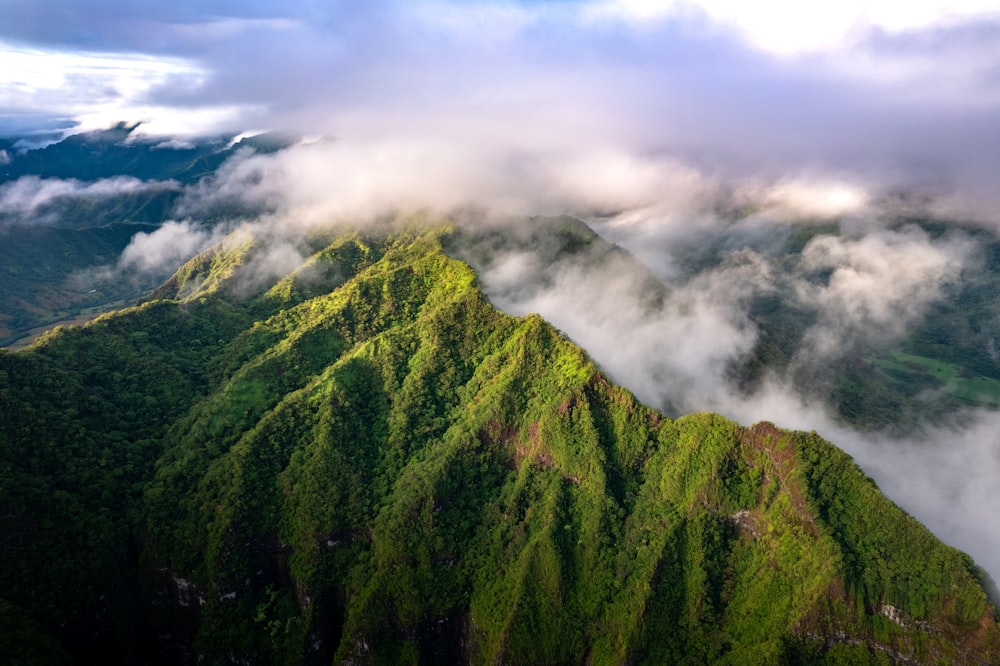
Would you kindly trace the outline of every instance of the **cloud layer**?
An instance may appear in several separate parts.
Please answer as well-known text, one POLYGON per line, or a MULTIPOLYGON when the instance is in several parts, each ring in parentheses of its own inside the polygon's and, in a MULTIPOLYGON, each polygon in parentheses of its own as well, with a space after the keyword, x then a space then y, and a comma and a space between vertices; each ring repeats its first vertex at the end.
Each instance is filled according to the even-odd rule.
POLYGON ((572 2, 451 2, 444 0, 312 3, 217 2, 155 5, 106 0, 0 3, 0 52, 17 67, 5 68, 0 122, 63 115, 92 127, 118 120, 146 120, 146 132, 241 130, 257 127, 326 134, 357 142, 406 138, 439 143, 443 151, 472 144, 552 151, 606 145, 633 155, 669 153, 719 170, 776 177, 800 169, 846 170, 884 185, 918 186, 951 195, 951 205, 982 212, 995 203, 1000 85, 994 66, 1000 51, 1000 13, 987 2, 837 3, 798 9, 779 2, 756 3, 595 0, 572 2))
POLYGON ((179 186, 176 182, 166 181, 143 181, 134 177, 122 176, 92 181, 82 181, 74 179, 42 178, 35 176, 24 176, 16 180, 0 184, 0 212, 15 215, 32 215, 42 208, 59 199, 68 198, 99 198, 157 190, 179 190, 179 186))

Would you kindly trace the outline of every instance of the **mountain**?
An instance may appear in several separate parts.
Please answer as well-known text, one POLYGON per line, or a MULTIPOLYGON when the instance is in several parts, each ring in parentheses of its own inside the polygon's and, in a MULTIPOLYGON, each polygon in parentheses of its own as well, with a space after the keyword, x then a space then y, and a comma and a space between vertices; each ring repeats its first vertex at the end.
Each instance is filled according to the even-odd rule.
POLYGON ((145 180, 174 180, 184 183, 193 183, 212 173, 237 149, 248 149, 263 153, 273 152, 289 145, 292 139, 271 133, 260 134, 235 141, 223 136, 184 142, 145 137, 135 133, 140 124, 118 123, 108 129, 77 133, 35 150, 18 151, 15 143, 7 149, 8 160, 0 168, 0 182, 31 176, 89 181, 124 176, 145 180))
MULTIPOLYGON (((0 648, 12 663, 95 661, 106 663, 829 663, 996 663, 1000 658, 1000 625, 971 558, 941 543, 879 492, 848 456, 813 433, 783 431, 765 422, 747 428, 710 413, 670 419, 610 383, 584 352, 538 316, 513 317, 491 306, 470 266, 454 257, 477 247, 453 229, 413 221, 399 229, 316 232, 300 242, 308 260, 291 274, 268 279, 268 244, 243 231, 190 261, 141 305, 47 334, 24 352, 0 351, 0 648)), ((558 226, 554 254, 599 246, 581 227, 558 226)))
MULTIPOLYGON (((642 230, 626 233, 628 215, 607 224, 593 219, 587 223, 609 242, 630 249, 632 257, 619 250, 622 270, 651 274, 640 281, 650 297, 649 310, 684 308, 683 297, 661 308, 670 289, 683 291, 753 261, 763 273, 749 276, 740 289, 752 293, 731 298, 729 318, 740 321, 739 337, 753 338, 747 348, 719 349, 725 357, 725 392, 752 399, 774 382, 789 386, 802 400, 825 407, 841 422, 861 431, 906 437, 941 424, 962 428, 973 413, 1000 408, 1000 359, 995 332, 1000 306, 993 296, 1000 287, 1000 237, 989 227, 934 217, 923 208, 891 201, 873 208, 866 224, 851 218, 769 218, 765 204, 740 205, 721 196, 713 204, 711 225, 694 225, 661 238, 642 230), (901 268, 909 266, 908 293, 887 304, 870 297, 899 282, 898 276, 882 275, 859 254, 880 244, 883 256, 901 268), (849 297, 841 289, 853 277, 881 286, 849 297), (836 351, 816 348, 821 339, 836 339, 836 351), (958 268, 935 272, 934 260, 958 268), (926 276, 919 273, 928 257, 933 261, 926 276)), ((238 155, 276 153, 296 142, 292 137, 266 134, 240 139, 220 137, 191 142, 143 138, 135 125, 119 124, 106 130, 79 134, 37 150, 17 151, 14 141, 0 142, 0 345, 19 347, 58 323, 78 323, 146 296, 196 249, 160 269, 141 268, 122 260, 123 250, 154 233, 188 204, 216 191, 241 192, 254 184, 229 182, 221 166, 238 155)), ((499 253, 532 257, 542 267, 530 289, 558 281, 560 271, 576 269, 589 257, 570 245, 556 258, 536 234, 506 225, 476 239, 466 258, 480 271, 499 253)), ((269 204, 258 198, 241 202, 238 195, 202 208, 200 217, 182 222, 204 245, 214 232, 236 219, 256 219, 269 204)), ((681 391, 663 395, 639 391, 645 400, 676 415, 705 406, 681 391)), ((157 237, 158 247, 170 246, 172 238, 157 237)))
POLYGON ((184 145, 136 135, 137 125, 119 124, 106 130, 76 134, 37 150, 17 151, 13 144, 3 152, 4 161, 0 164, 0 345, 10 344, 30 334, 33 329, 51 327, 55 322, 85 319, 101 312, 135 302, 170 274, 150 275, 112 271, 119 256, 138 233, 149 234, 170 218, 186 187, 211 175, 227 160, 240 152, 272 153, 293 143, 292 138, 266 134, 235 140, 222 136, 184 145))

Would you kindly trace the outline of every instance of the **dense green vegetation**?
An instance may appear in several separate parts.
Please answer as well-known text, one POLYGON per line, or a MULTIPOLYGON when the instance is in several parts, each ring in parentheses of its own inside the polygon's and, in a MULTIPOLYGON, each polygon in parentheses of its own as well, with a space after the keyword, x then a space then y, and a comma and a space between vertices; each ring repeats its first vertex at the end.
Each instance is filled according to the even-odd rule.
POLYGON ((243 235, 193 259, 144 304, 76 328, 55 330, 24 352, 0 352, 0 648, 12 663, 72 661, 195 663, 432 663, 988 663, 1000 660, 1000 627, 968 557, 946 546, 882 496, 846 455, 813 434, 785 432, 763 423, 748 429, 709 413, 668 419, 608 382, 583 352, 536 315, 516 319, 493 308, 478 288, 475 272, 443 251, 451 231, 410 229, 386 234, 317 235, 308 240, 315 253, 300 269, 270 285, 251 280, 257 244, 243 235))
POLYGON ((111 266, 138 231, 151 231, 153 227, 143 224, 113 224, 90 229, 69 229, 46 226, 39 226, 0 231, 0 304, 0 344, 13 342, 31 328, 84 315, 112 303, 133 302, 157 285, 150 276, 118 276, 112 281, 96 273, 88 274, 80 272, 100 265, 111 266))

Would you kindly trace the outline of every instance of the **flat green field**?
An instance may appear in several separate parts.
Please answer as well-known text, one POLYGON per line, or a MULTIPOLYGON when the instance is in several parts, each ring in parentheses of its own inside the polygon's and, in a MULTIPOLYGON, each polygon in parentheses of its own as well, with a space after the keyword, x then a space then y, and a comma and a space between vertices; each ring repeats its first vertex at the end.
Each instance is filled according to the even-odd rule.
POLYGON ((880 357, 876 362, 881 370, 892 376, 898 377, 903 376, 908 377, 923 376, 933 383, 940 383, 942 390, 958 399, 968 403, 995 406, 1000 406, 1000 382, 980 375, 964 375, 959 367, 951 363, 894 350, 887 356, 880 357))

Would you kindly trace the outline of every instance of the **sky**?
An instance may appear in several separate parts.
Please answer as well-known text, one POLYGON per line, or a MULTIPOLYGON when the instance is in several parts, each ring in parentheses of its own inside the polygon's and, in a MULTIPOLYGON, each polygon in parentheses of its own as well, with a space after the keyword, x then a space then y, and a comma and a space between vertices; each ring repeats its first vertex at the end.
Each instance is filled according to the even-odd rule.
MULTIPOLYGON (((492 300, 514 313, 539 312, 589 351, 608 373, 654 406, 718 410, 746 423, 765 418, 787 427, 815 429, 849 451, 895 499, 940 535, 971 553, 1000 581, 1000 527, 991 513, 1000 477, 995 413, 968 413, 963 431, 928 428, 917 440, 854 432, 839 424, 822 405, 806 404, 780 376, 750 398, 734 395, 725 379, 727 363, 752 348, 758 338, 747 317, 748 296, 780 286, 814 310, 818 324, 805 340, 809 355, 834 361, 852 344, 894 341, 977 262, 977 251, 961 232, 937 238, 884 224, 885 211, 916 208, 1000 228, 1000 0, 948 0, 801 2, 782 0, 598 0, 455 2, 446 0, 288 1, 0 0, 0 134, 98 129, 120 121, 144 121, 139 131, 159 137, 274 130, 325 138, 273 156, 242 156, 223 167, 215 181, 185 191, 173 221, 136 237, 119 262, 123 268, 165 269, 220 237, 197 221, 235 202, 266 208, 285 226, 424 208, 445 212, 483 207, 500 216, 566 212, 603 219, 595 228, 639 257, 673 291, 661 307, 651 309, 631 276, 615 267, 569 266, 532 284, 543 267, 531 253, 500 257, 482 276, 492 300), (799 273, 777 276, 765 253, 767 239, 784 239, 799 219, 838 220, 843 235, 818 241, 804 251, 799 273), (733 244, 732 258, 704 275, 683 276, 675 263, 684 246, 707 239, 733 244), (720 202, 756 211, 735 225, 719 214, 720 202), (833 279, 822 289, 805 279, 809 271, 828 271, 833 279)), ((9 184, 0 193, 0 209, 39 207, 50 194, 139 187, 135 182, 52 183, 35 179, 9 184)), ((288 239, 274 242, 273 263, 283 271, 301 259, 288 239)))
POLYGON ((992 203, 1000 135, 1000 4, 994 0, 843 1, 806 3, 771 0, 749 3, 733 0, 427 1, 139 2, 132 0, 0 0, 0 132, 50 127, 101 128, 120 120, 145 121, 142 132, 168 134, 274 129, 361 139, 419 137, 445 143, 495 144, 510 150, 556 153, 586 145, 611 147, 633 153, 679 155, 715 171, 774 175, 800 169, 854 173, 888 188, 903 184, 953 196, 985 210, 992 203))

